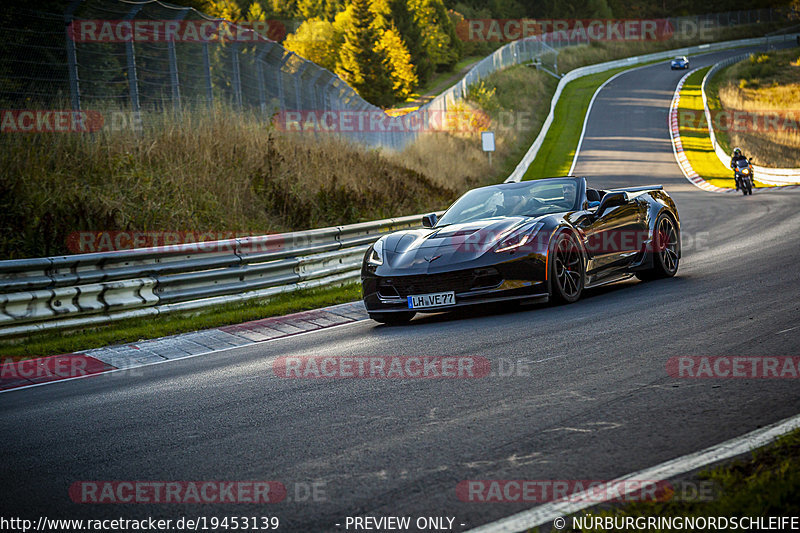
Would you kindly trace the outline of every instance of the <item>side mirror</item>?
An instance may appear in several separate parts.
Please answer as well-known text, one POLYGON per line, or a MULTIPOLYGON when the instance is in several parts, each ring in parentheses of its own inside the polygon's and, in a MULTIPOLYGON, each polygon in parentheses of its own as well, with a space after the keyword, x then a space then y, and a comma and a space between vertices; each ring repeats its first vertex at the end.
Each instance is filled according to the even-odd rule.
POLYGON ((611 192, 605 194, 602 198, 596 212, 596 216, 600 216, 604 211, 613 207, 624 205, 627 203, 628 199, 627 193, 623 191, 611 192))
POLYGON ((438 220, 438 216, 434 213, 423 215, 422 220, 422 226, 428 228, 434 227, 438 220))

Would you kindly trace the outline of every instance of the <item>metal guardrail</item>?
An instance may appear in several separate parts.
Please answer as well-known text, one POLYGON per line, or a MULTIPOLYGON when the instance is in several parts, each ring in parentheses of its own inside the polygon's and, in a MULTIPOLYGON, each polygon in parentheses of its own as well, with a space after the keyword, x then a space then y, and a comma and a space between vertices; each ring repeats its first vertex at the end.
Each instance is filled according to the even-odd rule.
POLYGON ((550 111, 537 137, 516 168, 505 181, 510 182, 517 182, 521 180, 529 167, 534 161, 555 118, 555 110, 559 99, 566 85, 573 80, 586 76, 622 67, 647 63, 653 61, 670 58, 679 55, 687 55, 710 52, 735 47, 765 45, 795 40, 799 34, 793 34, 771 37, 764 37, 706 44, 627 58, 574 69, 563 76, 559 82, 551 102, 550 111))
POLYGON ((0 261, 0 338, 37 331, 103 323, 115 320, 207 307, 224 303, 271 296, 279 293, 358 279, 362 258, 370 244, 383 234, 400 229, 420 226, 421 214, 403 217, 299 232, 109 252, 17 260, 0 261))
MULTIPOLYGON (((707 82, 720 70, 728 66, 748 58, 751 54, 743 54, 726 59, 715 64, 704 76, 701 86, 701 92, 710 140, 717 156, 721 163, 727 167, 730 163, 730 156, 721 146, 717 140, 706 93, 707 82)), ((759 182, 780 186, 800 183, 800 168, 775 168, 753 165, 755 174, 759 182)), ((794 34, 792 41, 799 34, 794 34)))

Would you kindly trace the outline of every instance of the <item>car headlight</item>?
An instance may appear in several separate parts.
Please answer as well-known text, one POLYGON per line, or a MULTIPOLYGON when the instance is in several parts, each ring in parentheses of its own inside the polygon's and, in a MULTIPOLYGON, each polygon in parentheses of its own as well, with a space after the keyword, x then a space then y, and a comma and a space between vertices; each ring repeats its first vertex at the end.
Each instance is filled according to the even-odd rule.
POLYGON ((500 237, 499 242, 495 251, 497 253, 512 251, 516 250, 528 243, 532 242, 538 232, 544 225, 542 222, 538 222, 533 225, 526 225, 511 233, 500 237))
POLYGON ((375 242, 369 252, 367 260, 367 264, 379 266, 383 264, 383 241, 382 239, 375 242))

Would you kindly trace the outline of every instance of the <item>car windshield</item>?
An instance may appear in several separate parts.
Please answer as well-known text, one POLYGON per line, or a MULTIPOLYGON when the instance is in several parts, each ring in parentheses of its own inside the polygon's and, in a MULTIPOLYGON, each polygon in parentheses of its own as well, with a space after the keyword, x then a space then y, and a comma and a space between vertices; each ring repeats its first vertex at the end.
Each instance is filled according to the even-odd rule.
POLYGON ((437 226, 474 221, 487 218, 511 216, 538 216, 575 210, 577 202, 578 180, 573 178, 551 179, 496 185, 470 190, 454 203, 441 218, 437 226))

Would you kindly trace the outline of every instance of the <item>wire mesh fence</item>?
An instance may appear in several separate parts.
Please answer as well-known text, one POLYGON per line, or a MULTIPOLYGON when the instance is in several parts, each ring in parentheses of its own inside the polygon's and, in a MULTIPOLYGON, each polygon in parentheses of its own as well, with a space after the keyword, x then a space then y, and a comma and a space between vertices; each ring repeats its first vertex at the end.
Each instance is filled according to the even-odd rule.
MULTIPOLYGON (((0 106, 13 110, 54 109, 100 113, 100 120, 111 111, 125 111, 135 115, 153 111, 175 113, 176 118, 185 111, 210 109, 216 106, 242 111, 268 122, 280 116, 279 124, 285 129, 302 131, 308 123, 366 146, 400 150, 425 132, 442 128, 443 117, 468 95, 468 88, 499 69, 534 61, 555 72, 558 49, 590 41, 557 32, 510 41, 472 67, 462 80, 420 108, 400 117, 390 117, 381 109, 365 101, 340 77, 273 42, 251 26, 211 18, 193 9, 150 0, 145 2, 118 0, 68 0, 62 13, 14 10, 0 14, 0 106)), ((668 20, 676 28, 683 24, 723 26, 772 21, 785 15, 772 10, 762 9, 668 20)), ((20 121, 17 126, 50 119, 32 115, 31 121, 20 121)))

